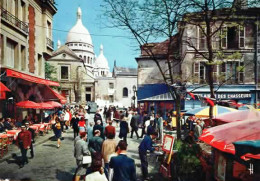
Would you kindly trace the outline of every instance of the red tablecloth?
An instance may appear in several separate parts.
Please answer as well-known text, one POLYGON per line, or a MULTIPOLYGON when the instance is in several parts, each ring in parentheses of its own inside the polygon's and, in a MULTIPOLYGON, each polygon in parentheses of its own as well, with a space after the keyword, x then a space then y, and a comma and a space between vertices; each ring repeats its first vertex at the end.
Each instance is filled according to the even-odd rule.
POLYGON ((29 127, 36 131, 40 128, 39 127, 34 125, 33 125, 29 126, 29 127))
POLYGON ((33 126, 37 126, 40 131, 45 131, 45 129, 47 126, 46 127, 44 123, 42 124, 33 124, 33 126))
POLYGON ((0 138, 7 138, 9 136, 6 134, 0 134, 0 138))
POLYGON ((5 133, 10 134, 14 136, 14 140, 16 140, 19 133, 20 132, 22 131, 20 130, 9 130, 5 133))
POLYGON ((8 138, 7 144, 12 144, 12 140, 13 140, 14 136, 13 134, 0 134, 0 138, 8 138), (11 139, 9 139, 10 137, 11 139))

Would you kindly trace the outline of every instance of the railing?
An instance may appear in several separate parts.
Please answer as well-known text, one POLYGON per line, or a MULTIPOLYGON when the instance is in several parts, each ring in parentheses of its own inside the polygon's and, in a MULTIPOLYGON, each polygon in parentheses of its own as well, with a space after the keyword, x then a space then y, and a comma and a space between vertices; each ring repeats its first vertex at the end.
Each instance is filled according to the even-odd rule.
POLYGON ((54 43, 51 39, 47 38, 46 37, 47 42, 47 46, 51 47, 53 50, 54 46, 54 43))
POLYGON ((13 15, 5 9, 4 8, 0 6, 1 12, 1 17, 8 22, 14 26, 21 30, 27 34, 29 32, 28 25, 28 24, 20 20, 15 16, 13 15))
POLYGON ((47 2, 52 4, 53 6, 55 4, 55 0, 40 0, 45 3, 47 2))

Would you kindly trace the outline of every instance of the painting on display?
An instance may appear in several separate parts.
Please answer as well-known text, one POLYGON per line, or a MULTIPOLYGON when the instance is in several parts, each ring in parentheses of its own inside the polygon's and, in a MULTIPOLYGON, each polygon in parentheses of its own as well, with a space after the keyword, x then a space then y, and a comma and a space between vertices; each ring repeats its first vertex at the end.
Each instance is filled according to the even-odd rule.
POLYGON ((174 137, 170 135, 165 135, 164 138, 162 150, 167 153, 170 153, 172 149, 174 141, 174 137))

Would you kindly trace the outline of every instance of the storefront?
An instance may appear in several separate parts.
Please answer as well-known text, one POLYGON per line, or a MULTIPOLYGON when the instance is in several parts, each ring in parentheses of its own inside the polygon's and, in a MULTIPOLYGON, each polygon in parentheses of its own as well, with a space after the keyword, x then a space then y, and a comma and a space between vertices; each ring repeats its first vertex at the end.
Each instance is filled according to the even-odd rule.
POLYGON ((59 83, 52 81, 40 78, 5 68, 7 69, 1 68, 1 81, 10 91, 5 93, 5 99, 0 99, 1 104, 0 109, 0 117, 9 117, 19 119, 23 119, 25 115, 36 115, 40 118, 40 110, 23 109, 19 109, 15 104, 22 101, 27 101, 27 100, 39 103, 43 102, 52 101, 56 101, 64 104, 65 102, 64 98, 55 91, 50 87, 58 87, 59 83))

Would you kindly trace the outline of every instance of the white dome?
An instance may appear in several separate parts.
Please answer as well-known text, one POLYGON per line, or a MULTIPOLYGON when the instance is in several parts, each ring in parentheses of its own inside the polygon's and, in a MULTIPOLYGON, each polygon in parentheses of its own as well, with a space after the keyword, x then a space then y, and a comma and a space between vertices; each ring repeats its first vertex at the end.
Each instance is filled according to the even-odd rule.
POLYGON ((100 53, 98 57, 97 56, 95 64, 97 68, 109 69, 108 62, 106 58, 103 53, 103 45, 101 45, 100 48, 100 53))
POLYGON ((88 30, 83 25, 81 17, 82 17, 82 13, 80 8, 79 6, 77 13, 77 20, 76 24, 72 27, 68 34, 67 39, 67 43, 74 42, 79 42, 86 43, 92 45, 92 40, 88 30))

